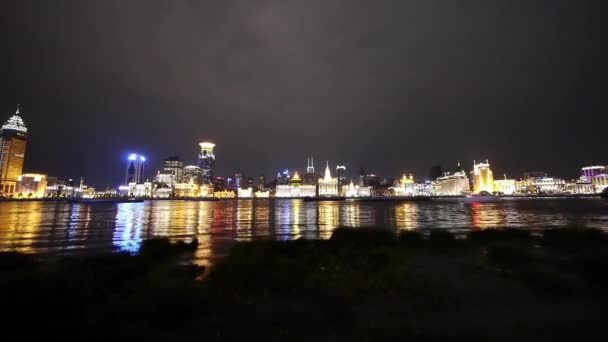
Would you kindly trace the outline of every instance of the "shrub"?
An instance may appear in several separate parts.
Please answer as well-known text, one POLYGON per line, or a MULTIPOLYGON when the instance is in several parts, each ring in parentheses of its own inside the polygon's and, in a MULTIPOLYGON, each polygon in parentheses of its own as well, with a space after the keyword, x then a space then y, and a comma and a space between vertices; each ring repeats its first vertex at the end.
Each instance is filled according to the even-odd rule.
POLYGON ((342 243, 350 243, 360 245, 387 245, 394 244, 397 240, 396 234, 391 230, 384 228, 360 228, 356 229, 350 228, 338 228, 333 233, 331 237, 331 241, 342 243))
POLYGON ((541 241, 543 246, 562 251, 576 252, 584 249, 601 248, 608 248, 608 235, 597 229, 580 229, 567 228, 563 229, 558 229, 546 230, 544 233, 541 241))

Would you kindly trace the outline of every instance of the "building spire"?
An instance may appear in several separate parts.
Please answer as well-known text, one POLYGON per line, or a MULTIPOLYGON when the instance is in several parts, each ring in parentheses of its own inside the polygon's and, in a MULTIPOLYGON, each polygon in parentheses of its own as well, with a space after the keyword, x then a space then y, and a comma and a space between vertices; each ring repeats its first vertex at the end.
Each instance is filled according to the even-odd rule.
POLYGON ((327 160, 327 164, 326 166, 324 180, 326 181, 330 181, 331 179, 331 174, 328 162, 327 160))
POLYGON ((20 104, 18 104, 17 107, 15 114, 18 115, 20 114, 20 104))

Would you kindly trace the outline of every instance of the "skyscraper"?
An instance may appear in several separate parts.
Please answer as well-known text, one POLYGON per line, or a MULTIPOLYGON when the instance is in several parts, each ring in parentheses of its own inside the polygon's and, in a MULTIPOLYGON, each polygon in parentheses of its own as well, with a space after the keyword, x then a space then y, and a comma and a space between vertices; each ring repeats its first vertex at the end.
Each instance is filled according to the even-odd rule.
POLYGON ((205 184, 210 184, 213 182, 213 178, 215 171, 215 156, 213 151, 215 144, 208 142, 202 142, 198 144, 200 145, 201 150, 198 157, 198 165, 202 171, 202 182, 205 184))
POLYGON ((146 160, 145 156, 135 154, 131 154, 128 158, 126 173, 125 184, 129 184, 134 183, 139 184, 144 182, 144 164, 146 160))
POLYGON ((170 174, 174 175, 177 183, 182 182, 183 174, 183 163, 178 156, 170 156, 163 161, 163 173, 170 174))
POLYGON ((316 185, 319 178, 315 172, 314 164, 314 160, 311 156, 311 158, 308 158, 306 171, 303 176, 303 184, 314 185, 316 185))
POLYGON ((342 165, 337 165, 336 168, 336 172, 339 184, 339 186, 347 185, 346 184, 346 166, 342 165))
POLYGON ((22 173, 27 141, 27 129, 20 115, 19 106, 14 115, 10 117, 2 127, 0 131, 0 194, 4 196, 13 196, 16 191, 16 185, 19 177, 22 173))
POLYGON ((196 165, 188 165, 183 168, 183 180, 181 180, 185 183, 191 183, 200 185, 202 181, 202 171, 200 167, 196 165))

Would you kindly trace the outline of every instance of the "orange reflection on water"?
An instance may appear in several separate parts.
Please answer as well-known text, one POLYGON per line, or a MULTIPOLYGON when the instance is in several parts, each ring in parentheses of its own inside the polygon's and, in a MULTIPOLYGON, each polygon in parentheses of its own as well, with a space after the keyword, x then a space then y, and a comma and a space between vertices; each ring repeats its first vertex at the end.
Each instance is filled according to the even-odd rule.
POLYGON ((38 238, 40 226, 42 218, 41 212, 42 202, 29 202, 27 208, 18 202, 6 202, 5 213, 0 216, 0 233, 3 237, 2 242, 4 243, 0 247, 1 251, 15 251, 25 253, 31 253, 36 252, 34 245, 38 238))
POLYGON ((470 204, 471 212, 472 223, 473 229, 482 229, 503 227, 506 222, 504 213, 499 209, 495 203, 481 203, 475 202, 470 204))
POLYGON ((418 228, 418 204, 411 202, 403 202, 395 206, 395 213, 394 211, 395 223, 396 229, 401 230, 413 230, 418 228))
POLYGON ((357 203, 351 202, 347 202, 349 203, 345 203, 343 210, 343 222, 344 226, 348 227, 352 227, 356 228, 361 226, 360 215, 360 207, 357 203))
POLYGON ((339 223, 340 202, 336 201, 319 201, 318 204, 318 215, 319 237, 322 238, 329 238, 335 229, 338 228, 340 221, 339 223))

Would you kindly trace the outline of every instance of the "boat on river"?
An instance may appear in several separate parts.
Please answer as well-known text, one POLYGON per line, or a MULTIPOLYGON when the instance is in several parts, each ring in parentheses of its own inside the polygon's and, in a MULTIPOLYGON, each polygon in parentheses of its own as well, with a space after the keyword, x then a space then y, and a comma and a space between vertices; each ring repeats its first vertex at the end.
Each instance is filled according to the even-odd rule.
POLYGON ((463 199, 464 202, 478 203, 499 201, 500 197, 499 196, 493 195, 487 192, 483 191, 477 194, 472 194, 466 195, 463 199))

